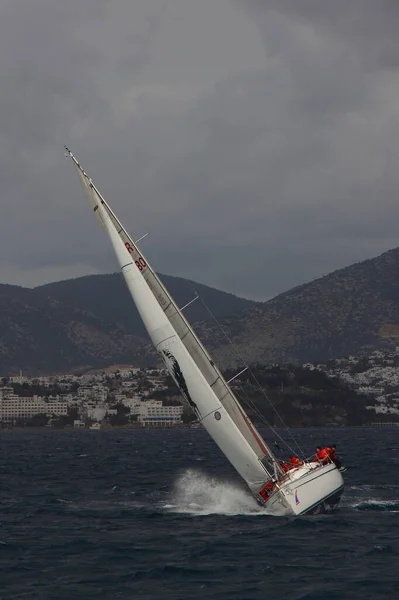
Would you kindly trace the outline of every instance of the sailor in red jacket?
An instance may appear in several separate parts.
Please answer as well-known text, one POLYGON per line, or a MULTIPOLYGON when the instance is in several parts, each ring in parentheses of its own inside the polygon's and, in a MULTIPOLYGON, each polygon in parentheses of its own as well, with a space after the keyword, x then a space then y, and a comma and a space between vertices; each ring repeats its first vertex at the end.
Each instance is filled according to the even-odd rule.
POLYGON ((346 469, 342 467, 341 461, 337 458, 336 453, 336 444, 334 444, 329 447, 330 454, 329 452, 329 454, 331 461, 335 464, 338 469, 346 470, 346 469))
POLYGON ((295 456, 291 456, 289 459, 290 463, 290 468, 294 468, 299 466, 303 464, 303 463, 299 458, 295 456))
POLYGON ((286 473, 290 468, 289 464, 285 461, 280 461, 280 465, 284 473, 286 473))
POLYGON ((328 447, 329 455, 330 459, 334 462, 336 458, 336 445, 332 445, 328 447))
POLYGON ((316 453, 315 457, 317 461, 321 462, 322 464, 326 464, 331 461, 330 460, 330 448, 324 447, 326 448, 317 447, 316 449, 316 453))
POLYGON ((274 487, 274 482, 271 480, 269 480, 262 489, 259 493, 262 498, 263 498, 266 502, 272 492, 274 487))

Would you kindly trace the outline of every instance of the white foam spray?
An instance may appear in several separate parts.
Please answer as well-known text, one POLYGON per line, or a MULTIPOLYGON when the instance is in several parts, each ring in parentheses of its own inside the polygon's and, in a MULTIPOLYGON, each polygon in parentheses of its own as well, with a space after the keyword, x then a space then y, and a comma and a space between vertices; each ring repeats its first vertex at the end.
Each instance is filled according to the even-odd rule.
POLYGON ((210 515, 214 514, 229 515, 265 515, 269 514, 263 508, 259 506, 254 498, 247 492, 238 486, 231 483, 221 481, 206 475, 197 470, 190 469, 181 475, 176 482, 172 494, 171 502, 164 507, 171 511, 196 515, 210 515))

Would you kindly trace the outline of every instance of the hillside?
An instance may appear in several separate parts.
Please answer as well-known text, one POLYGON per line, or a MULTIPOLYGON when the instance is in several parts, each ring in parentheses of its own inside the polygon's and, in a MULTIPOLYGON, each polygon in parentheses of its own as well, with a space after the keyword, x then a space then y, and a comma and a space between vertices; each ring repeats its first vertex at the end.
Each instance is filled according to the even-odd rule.
MULTIPOLYGON (((112 363, 130 363, 133 356, 136 363, 145 364, 154 359, 154 354, 148 354, 148 338, 120 274, 90 276, 56 283, 32 289, 0 284, 0 376, 17 372, 21 369, 27 374, 49 373, 105 366, 112 363)), ((196 283, 173 277, 162 276, 181 306, 194 297, 193 286, 219 319, 239 309, 254 306, 253 302, 196 283)), ((197 320, 200 313, 202 320, 206 314, 201 303, 197 301, 186 310, 190 319, 197 320)))
POLYGON ((90 365, 100 365, 108 361, 110 357, 121 357, 141 346, 142 340, 129 336, 115 324, 106 322, 92 314, 30 289, 7 285, 0 285, 0 375, 18 372, 20 368, 27 374, 55 372, 90 365))
MULTIPOLYGON (((94 275, 49 284, 35 288, 39 292, 75 307, 93 313, 97 317, 107 322, 115 322, 129 334, 143 336, 147 342, 148 338, 140 317, 133 303, 123 278, 119 273, 105 275, 94 275)), ((179 306, 184 306, 198 294, 218 319, 231 315, 239 311, 256 306, 256 303, 190 280, 159 274, 161 279, 179 306)), ((201 301, 196 301, 185 310, 185 314, 191 322, 201 321, 208 316, 201 301)))
MULTIPOLYGON (((376 258, 361 262, 286 292, 265 303, 255 303, 181 278, 161 276, 170 291, 180 305, 186 304, 198 292, 240 352, 238 357, 205 309, 201 301, 194 302, 185 312, 203 341, 223 367, 233 367, 244 362, 282 363, 317 362, 351 354, 360 354, 374 349, 395 347, 399 339, 399 248, 387 252, 376 258)), ((119 274, 90 276, 54 283, 31 290, 14 286, 0 285, 0 375, 23 369, 29 373, 65 371, 78 368, 97 367, 119 363, 151 364, 156 356, 119 274)))
MULTIPOLYGON (((286 292, 267 302, 256 306, 239 314, 222 319, 221 323, 246 361, 274 362, 287 363, 293 362, 322 361, 351 354, 360 354, 374 349, 394 347, 399 341, 399 249, 394 249, 375 258, 358 263, 286 292)), ((217 353, 223 365, 242 364, 243 360, 235 360, 230 347, 226 346, 224 338, 206 324, 201 324, 201 332, 204 340, 212 347, 222 346, 217 353)))

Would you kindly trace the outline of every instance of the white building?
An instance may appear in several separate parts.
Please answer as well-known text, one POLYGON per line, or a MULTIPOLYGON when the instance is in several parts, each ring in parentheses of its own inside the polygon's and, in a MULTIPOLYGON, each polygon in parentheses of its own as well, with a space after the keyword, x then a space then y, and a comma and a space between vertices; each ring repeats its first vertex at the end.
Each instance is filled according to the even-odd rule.
POLYGON ((14 394, 12 388, 1 388, 0 401, 0 422, 7 423, 11 423, 19 419, 28 419, 38 414, 45 414, 49 416, 60 416, 67 415, 68 403, 60 400, 55 400, 48 402, 43 398, 39 396, 25 397, 18 396, 14 394))
POLYGON ((78 388, 78 394, 80 398, 88 399, 92 399, 101 402, 106 402, 108 395, 108 389, 101 385, 95 385, 91 386, 82 386, 78 388))
POLYGON ((115 394, 115 396, 114 397, 116 402, 120 403, 124 403, 125 398, 126 400, 126 395, 124 394, 115 394))
POLYGON ((124 397, 121 401, 122 404, 127 407, 130 408, 130 412, 132 415, 136 415, 140 414, 140 409, 142 402, 140 398, 141 397, 136 396, 134 397, 124 397))
POLYGON ((28 378, 22 375, 22 373, 21 372, 19 376, 10 376, 9 378, 9 382, 11 383, 22 384, 30 380, 28 378))
POLYGON ((103 421, 106 416, 108 407, 103 405, 98 405, 94 406, 91 406, 87 408, 87 417, 94 421, 99 422, 103 421))
POLYGON ((164 406, 161 400, 148 400, 141 402, 138 408, 138 416, 137 420, 144 426, 149 426, 162 427, 181 423, 181 418, 183 411, 183 406, 164 406))
POLYGON ((107 400, 108 396, 108 388, 104 386, 100 385, 96 385, 92 387, 92 396, 96 401, 100 402, 104 402, 107 400))
POLYGON ((79 397, 83 398, 87 398, 91 396, 92 389, 93 388, 89 387, 80 386, 78 389, 78 393, 79 397))
POLYGON ((44 387, 51 387, 53 384, 54 386, 55 378, 56 377, 51 376, 42 376, 36 378, 38 382, 38 384, 44 387))

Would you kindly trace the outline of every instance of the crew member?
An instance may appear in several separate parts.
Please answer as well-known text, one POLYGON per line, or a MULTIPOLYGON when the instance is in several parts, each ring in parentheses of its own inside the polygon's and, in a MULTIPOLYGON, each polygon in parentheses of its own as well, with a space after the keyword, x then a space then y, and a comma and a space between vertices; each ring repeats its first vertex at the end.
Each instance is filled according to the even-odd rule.
POLYGON ((326 447, 322 448, 317 446, 316 451, 316 460, 317 460, 323 464, 327 464, 330 460, 330 448, 326 447))
POLYGON ((340 460, 337 458, 336 453, 336 444, 334 444, 329 447, 329 452, 330 450, 329 456, 331 460, 336 466, 339 469, 341 469, 342 465, 340 460))
POLYGON ((282 469, 284 472, 285 474, 288 471, 290 467, 289 466, 287 462, 285 461, 280 461, 280 465, 282 469))
POLYGON ((299 458, 295 456, 291 456, 289 459, 290 463, 290 468, 294 468, 299 466, 303 464, 303 461, 299 459, 299 458))
POLYGON ((262 489, 259 493, 262 498, 263 498, 266 502, 272 492, 274 485, 274 483, 270 480, 269 480, 262 489))

